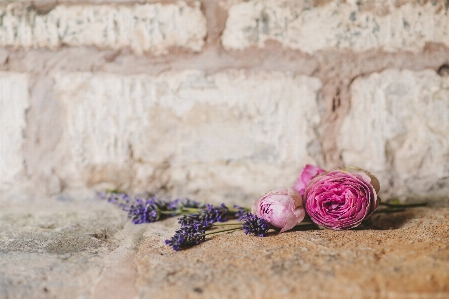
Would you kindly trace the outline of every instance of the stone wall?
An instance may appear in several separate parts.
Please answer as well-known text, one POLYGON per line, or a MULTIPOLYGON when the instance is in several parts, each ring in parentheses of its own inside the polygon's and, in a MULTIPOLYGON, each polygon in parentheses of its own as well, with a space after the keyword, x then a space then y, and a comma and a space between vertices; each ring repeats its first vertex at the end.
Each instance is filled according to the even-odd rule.
POLYGON ((136 192, 146 191, 171 196, 190 196, 200 200, 248 203, 258 196, 274 188, 292 185, 304 164, 311 163, 330 168, 346 165, 357 165, 372 171, 381 181, 383 196, 439 198, 449 193, 449 5, 447 1, 392 0, 388 1, 205 0, 201 1, 49 0, 30 1, 8 0, 0 3, 0 200, 16 200, 22 198, 67 198, 93 196, 93 191, 115 188, 136 192))

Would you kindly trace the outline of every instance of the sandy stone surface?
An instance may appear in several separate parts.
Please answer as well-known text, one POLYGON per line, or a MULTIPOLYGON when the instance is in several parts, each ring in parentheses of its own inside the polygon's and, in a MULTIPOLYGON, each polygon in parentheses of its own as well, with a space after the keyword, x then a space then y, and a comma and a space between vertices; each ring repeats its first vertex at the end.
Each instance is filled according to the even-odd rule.
POLYGON ((394 214, 375 214, 369 226, 349 231, 338 231, 311 229, 270 235, 264 238, 246 236, 240 231, 215 235, 197 247, 177 252, 166 246, 163 241, 173 234, 177 226, 175 218, 151 224, 131 225, 123 212, 110 204, 91 200, 68 202, 24 203, 20 205, 1 204, 0 212, 0 298, 297 298, 449 298, 449 206, 447 202, 394 214))

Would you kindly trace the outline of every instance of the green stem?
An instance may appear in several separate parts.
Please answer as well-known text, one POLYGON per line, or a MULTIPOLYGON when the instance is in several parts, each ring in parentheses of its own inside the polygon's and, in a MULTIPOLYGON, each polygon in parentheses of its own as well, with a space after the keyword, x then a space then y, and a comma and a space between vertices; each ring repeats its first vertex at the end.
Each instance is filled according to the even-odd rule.
POLYGON ((375 213, 391 213, 402 212, 406 210, 404 209, 400 209, 402 208, 396 209, 390 209, 386 208, 388 209, 383 209, 375 211, 375 213))
POLYGON ((297 226, 305 225, 309 225, 316 224, 314 222, 310 221, 302 221, 302 222, 296 225, 297 226))
POLYGON ((380 205, 382 205, 391 208, 408 208, 417 207, 426 206, 427 204, 426 202, 413 204, 393 204, 381 202, 380 205))
POLYGON ((173 211, 160 211, 160 214, 167 215, 178 215, 176 216, 185 215, 189 215, 193 213, 189 212, 185 212, 177 210, 173 211))
POLYGON ((190 213, 190 212, 195 213, 199 212, 199 211, 203 209, 194 208, 190 208, 182 207, 181 209, 184 211, 186 211, 190 213))
POLYGON ((225 226, 240 225, 241 227, 242 223, 231 223, 219 224, 215 224, 214 222, 213 226, 218 226, 216 227, 225 226))
MULTIPOLYGON (((234 214, 240 211, 240 209, 228 208, 229 213, 234 214)), ((249 208, 244 207, 245 212, 251 212, 251 209, 249 208)))
POLYGON ((210 235, 220 233, 222 232, 233 231, 241 229, 241 227, 236 227, 238 228, 234 228, 223 230, 213 232, 209 232, 205 234, 207 235, 210 235))
POLYGON ((177 211, 160 211, 160 214, 174 214, 179 215, 177 211))

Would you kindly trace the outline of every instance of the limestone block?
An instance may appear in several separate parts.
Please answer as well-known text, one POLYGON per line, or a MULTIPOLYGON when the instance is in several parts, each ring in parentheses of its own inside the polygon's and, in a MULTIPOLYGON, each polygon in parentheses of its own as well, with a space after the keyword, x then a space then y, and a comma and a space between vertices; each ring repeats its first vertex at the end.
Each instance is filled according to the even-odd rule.
POLYGON ((27 75, 18 73, 6 72, 0 72, 0 192, 8 192, 20 187, 20 182, 23 183, 24 169, 23 147, 24 141, 24 129, 26 125, 26 110, 29 106, 29 88, 27 75))
POLYGON ((383 1, 376 2, 372 5, 382 4, 385 12, 379 13, 360 8, 360 1, 347 1, 343 4, 339 1, 331 1, 326 5, 314 7, 305 1, 252 0, 250 1, 228 1, 229 15, 222 37, 222 42, 225 48, 231 50, 239 50, 252 46, 263 47, 266 40, 277 41, 287 48, 297 49, 310 54, 316 51, 330 49, 350 49, 356 52, 378 49, 391 52, 402 51, 421 51, 426 42, 436 42, 445 44, 449 46, 449 18, 445 9, 429 1, 423 6, 416 1, 411 1, 404 5, 398 7, 383 1))
MULTIPOLYGON (((106 266, 109 273, 115 270, 109 270, 107 256, 114 250, 120 250, 120 254, 112 254, 116 261, 120 259, 127 247, 135 246, 141 227, 129 224, 128 229, 124 228, 126 221, 126 213, 114 206, 97 200, 83 201, 79 200, 75 202, 65 202, 57 201, 17 203, 12 204, 4 202, 0 206, 0 298, 100 298, 92 296, 92 291, 96 286, 97 282, 101 280, 106 266), (126 238, 131 238, 130 242, 126 243, 126 238)), ((117 265, 124 279, 128 276, 125 272, 126 264, 117 265)), ((110 295, 110 298, 124 298, 110 295)))
POLYGON ((100 48, 117 49, 128 47, 138 53, 150 52, 156 55, 166 53, 170 47, 178 46, 195 51, 201 50, 206 32, 206 19, 201 12, 198 2, 193 8, 183 2, 175 4, 151 4, 127 6, 123 5, 75 5, 69 6, 59 5, 46 14, 41 14, 31 7, 17 4, 10 4, 0 8, 0 46, 27 47, 46 47, 54 49, 63 45, 78 46, 95 46, 100 48))
POLYGON ((441 77, 431 70, 418 72, 393 70, 387 70, 381 73, 374 73, 367 77, 356 79, 351 87, 351 106, 349 114, 344 121, 339 139, 339 145, 345 164, 354 164, 371 170, 380 177, 383 184, 390 192, 398 195, 419 196, 429 196, 447 194, 449 187, 449 77, 441 77))
POLYGON ((320 121, 316 98, 322 83, 315 78, 276 72, 262 72, 250 73, 236 70, 207 75, 200 71, 167 72, 159 76, 135 75, 126 76, 101 73, 78 73, 58 74, 54 75, 56 96, 62 104, 65 117, 63 140, 68 156, 58 171, 69 186, 75 186, 75 182, 81 182, 80 186, 93 186, 105 182, 112 183, 116 187, 156 190, 162 188, 184 195, 193 192, 220 189, 218 196, 254 193, 260 194, 272 188, 293 184, 297 173, 304 163, 314 163, 321 158, 321 152, 314 129, 320 121))

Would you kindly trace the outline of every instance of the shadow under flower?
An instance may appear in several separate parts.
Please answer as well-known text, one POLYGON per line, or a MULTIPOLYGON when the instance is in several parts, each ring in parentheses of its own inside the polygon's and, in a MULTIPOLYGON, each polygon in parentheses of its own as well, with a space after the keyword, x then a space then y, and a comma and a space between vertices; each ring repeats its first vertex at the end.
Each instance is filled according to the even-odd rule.
MULTIPOLYGON (((307 231, 320 230, 320 228, 315 224, 308 224, 306 225, 300 225, 296 226, 290 230, 284 233, 286 233, 296 231, 307 231)), ((269 237, 279 235, 279 230, 271 229, 266 235, 265 237, 269 237)))
POLYGON ((399 211, 392 213, 377 213, 373 214, 370 218, 366 220, 359 226, 354 229, 359 230, 370 230, 368 229, 377 230, 385 230, 400 229, 410 220, 418 217, 420 213, 420 209, 406 209, 408 210, 399 211))
MULTIPOLYGON (((394 212, 387 213, 379 212, 374 214, 368 219, 364 221, 358 226, 350 230, 386 230, 399 229, 403 227, 406 223, 412 219, 418 218, 422 213, 422 209, 408 209, 406 210, 398 210, 394 212)), ((326 229, 319 226, 315 224, 308 224, 306 225, 300 225, 296 226, 289 231, 310 231, 326 229)), ((267 236, 275 236, 279 232, 271 229, 267 236)))

